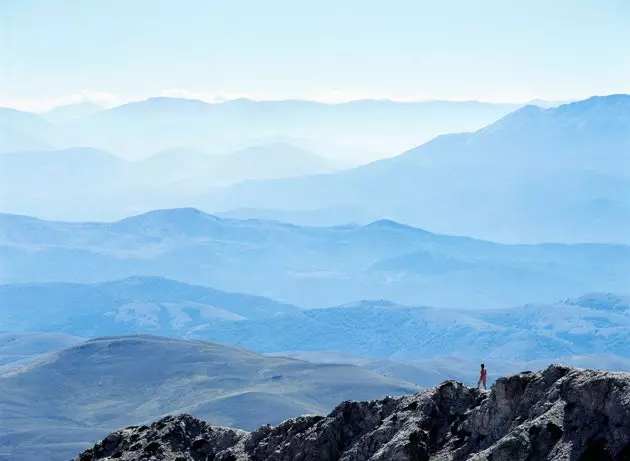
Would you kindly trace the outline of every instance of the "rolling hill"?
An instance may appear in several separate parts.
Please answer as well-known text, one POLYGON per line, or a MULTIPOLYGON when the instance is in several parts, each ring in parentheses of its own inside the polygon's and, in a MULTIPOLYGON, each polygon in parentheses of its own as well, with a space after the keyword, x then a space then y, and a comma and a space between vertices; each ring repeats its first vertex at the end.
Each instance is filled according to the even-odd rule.
POLYGON ((51 354, 11 374, 0 377, 0 412, 3 416, 0 420, 0 455, 18 461, 39 459, 42 450, 46 450, 46 459, 53 461, 68 459, 77 454, 118 426, 145 423, 167 414, 187 412, 221 425, 251 429, 263 423, 276 424, 287 418, 306 413, 326 413, 344 399, 365 399, 410 393, 418 388, 412 385, 390 379, 352 365, 313 364, 292 359, 266 357, 250 352, 219 344, 199 341, 183 341, 147 336, 123 336, 97 339, 51 354))

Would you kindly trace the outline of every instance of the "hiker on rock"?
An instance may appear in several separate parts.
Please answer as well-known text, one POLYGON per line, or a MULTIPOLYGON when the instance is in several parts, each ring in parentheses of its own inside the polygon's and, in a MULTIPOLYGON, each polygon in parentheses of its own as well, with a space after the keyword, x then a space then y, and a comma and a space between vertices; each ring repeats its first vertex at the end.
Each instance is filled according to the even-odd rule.
POLYGON ((481 364, 480 372, 480 376, 477 385, 477 389, 479 389, 480 385, 483 384, 484 390, 487 390, 486 383, 487 375, 487 371, 485 367, 485 364, 481 364))

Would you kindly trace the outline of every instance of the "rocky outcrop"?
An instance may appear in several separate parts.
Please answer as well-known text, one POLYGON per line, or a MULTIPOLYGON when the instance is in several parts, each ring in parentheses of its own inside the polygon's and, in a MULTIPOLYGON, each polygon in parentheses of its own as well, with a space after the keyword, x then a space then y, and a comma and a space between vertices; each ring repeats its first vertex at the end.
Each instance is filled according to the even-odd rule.
POLYGON ((452 381, 446 382, 434 389, 413 395, 368 402, 344 402, 327 416, 305 416, 288 420, 277 426, 264 426, 253 432, 213 427, 188 415, 166 417, 149 427, 132 427, 112 434, 78 457, 77 461, 115 460, 222 461, 483 461, 525 461, 548 460, 579 461, 611 461, 630 460, 630 374, 597 372, 552 365, 540 373, 527 372, 497 380, 491 392, 483 392, 452 381))

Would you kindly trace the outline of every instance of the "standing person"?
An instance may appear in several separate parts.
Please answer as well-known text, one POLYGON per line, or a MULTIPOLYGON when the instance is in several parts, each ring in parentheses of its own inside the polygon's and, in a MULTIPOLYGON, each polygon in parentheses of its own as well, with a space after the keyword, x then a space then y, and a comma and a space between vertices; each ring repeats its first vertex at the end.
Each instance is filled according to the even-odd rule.
POLYGON ((477 385, 477 389, 479 389, 480 385, 483 384, 484 390, 487 390, 486 383, 487 375, 487 371, 485 367, 485 364, 481 364, 480 372, 480 376, 477 385))

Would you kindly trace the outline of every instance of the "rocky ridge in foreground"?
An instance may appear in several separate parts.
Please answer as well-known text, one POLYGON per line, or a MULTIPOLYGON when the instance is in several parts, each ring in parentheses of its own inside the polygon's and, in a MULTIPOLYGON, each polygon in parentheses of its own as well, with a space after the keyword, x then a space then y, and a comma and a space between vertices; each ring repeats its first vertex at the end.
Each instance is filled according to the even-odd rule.
POLYGON ((266 425, 253 432, 213 427, 188 415, 169 416, 149 426, 132 427, 113 433, 77 458, 76 461, 119 460, 204 461, 489 461, 526 461, 549 460, 578 461, 611 461, 630 460, 630 373, 608 373, 552 365, 540 373, 527 372, 499 379, 489 394, 449 380, 433 389, 415 395, 364 402, 343 402, 327 416, 305 416, 288 420, 275 427, 266 425))

